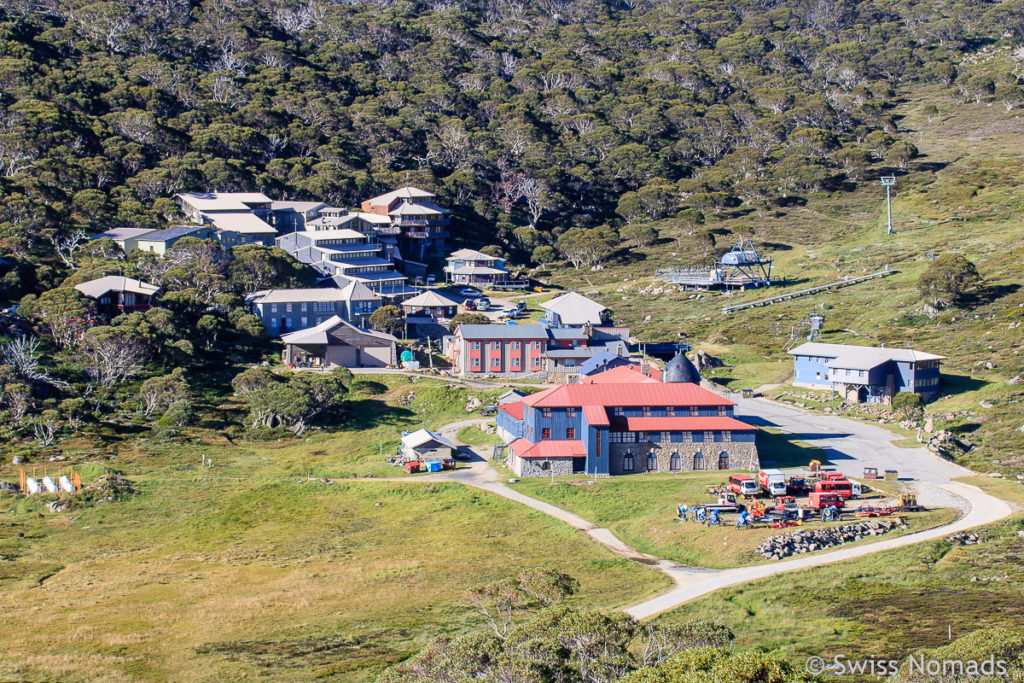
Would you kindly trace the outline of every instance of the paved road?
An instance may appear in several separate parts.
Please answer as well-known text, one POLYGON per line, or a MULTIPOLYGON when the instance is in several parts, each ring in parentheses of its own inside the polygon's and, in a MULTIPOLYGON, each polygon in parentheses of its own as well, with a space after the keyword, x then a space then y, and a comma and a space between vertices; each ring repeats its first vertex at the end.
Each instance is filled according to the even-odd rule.
MULTIPOLYGON (((975 473, 938 457, 925 448, 905 449, 892 445, 898 437, 879 427, 839 417, 817 415, 762 399, 738 399, 737 413, 741 419, 764 426, 774 426, 793 433, 797 438, 822 447, 833 464, 849 476, 860 477, 865 466, 874 466, 880 470, 898 468, 901 480, 915 488, 921 502, 930 506, 959 507, 963 514, 950 524, 899 537, 797 558, 749 567, 721 570, 685 566, 636 551, 610 532, 569 511, 525 495, 505 485, 490 464, 470 449, 474 459, 466 466, 456 471, 387 480, 408 482, 453 481, 482 489, 532 508, 568 524, 622 557, 657 568, 674 580, 676 587, 660 595, 624 609, 634 618, 646 619, 720 589, 777 574, 829 564, 942 537, 1004 518, 1015 510, 1011 504, 987 494, 977 487, 950 480, 975 473)), ((452 440, 461 427, 490 421, 485 419, 469 419, 447 425, 440 431, 452 440)), ((761 455, 770 460, 770 452, 761 455)))

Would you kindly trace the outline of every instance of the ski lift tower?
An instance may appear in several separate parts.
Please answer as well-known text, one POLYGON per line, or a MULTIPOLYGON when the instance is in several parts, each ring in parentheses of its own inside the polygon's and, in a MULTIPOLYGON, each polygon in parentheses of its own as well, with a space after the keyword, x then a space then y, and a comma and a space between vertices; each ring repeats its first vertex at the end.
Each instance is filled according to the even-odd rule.
POLYGON ((721 278, 726 287, 735 286, 744 288, 749 287, 764 287, 772 285, 771 277, 772 257, 762 257, 753 246, 752 241, 748 239, 745 243, 741 240, 737 241, 729 252, 723 255, 715 264, 715 270, 721 274, 721 278))
POLYGON ((880 184, 885 187, 886 191, 887 207, 887 235, 893 234, 891 208, 891 203, 890 188, 896 184, 896 180, 895 176, 885 176, 880 178, 880 184))

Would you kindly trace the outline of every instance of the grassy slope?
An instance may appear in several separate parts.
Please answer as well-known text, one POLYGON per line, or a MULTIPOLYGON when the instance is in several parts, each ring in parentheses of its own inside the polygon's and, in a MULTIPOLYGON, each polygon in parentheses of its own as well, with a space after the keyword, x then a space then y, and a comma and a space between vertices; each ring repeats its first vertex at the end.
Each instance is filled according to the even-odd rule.
POLYGON ((663 243, 628 254, 602 271, 559 271, 558 283, 592 294, 615 311, 618 322, 631 325, 643 339, 673 339, 682 331, 695 346, 721 356, 729 367, 709 373, 736 389, 784 380, 791 368, 782 349, 796 324, 816 306, 825 305, 828 318, 822 341, 870 344, 908 345, 946 355, 944 386, 957 394, 931 405, 936 413, 968 408, 978 414, 954 426, 982 446, 964 459, 965 464, 1010 471, 1024 466, 1013 429, 1021 424, 1018 402, 1022 385, 1008 386, 1007 380, 1024 373, 1020 329, 1007 326, 1024 319, 1024 290, 1020 290, 1020 264, 1024 258, 1024 198, 1018 186, 1024 175, 1024 146, 1012 143, 1024 138, 1024 110, 1007 111, 1000 105, 956 104, 938 90, 924 88, 909 92, 896 114, 901 128, 924 154, 899 181, 893 206, 896 235, 886 237, 884 194, 873 179, 860 182, 852 192, 834 195, 820 194, 769 215, 724 216, 708 223, 718 232, 718 248, 725 249, 740 235, 770 244, 777 276, 787 276, 794 284, 769 290, 772 295, 890 266, 900 274, 838 291, 723 316, 721 305, 765 297, 765 291, 699 297, 691 292, 659 291, 651 276, 658 265, 707 263, 697 243, 668 221, 660 226, 663 243), (922 301, 916 289, 917 276, 928 266, 928 252, 960 251, 977 264, 988 290, 970 311, 951 310, 931 320, 921 313, 922 301), (928 103, 936 103, 941 115, 929 122, 922 112, 928 103), (994 408, 979 408, 982 398, 994 404, 994 408))
MULTIPOLYGON (((58 514, 46 512, 44 498, 0 497, 0 606, 6 617, 0 629, 0 678, 26 680, 236 680, 244 676, 299 680, 331 675, 340 680, 367 680, 383 666, 414 652, 440 633, 482 625, 460 598, 467 587, 506 576, 524 566, 551 565, 575 575, 584 586, 578 604, 611 609, 668 587, 669 580, 654 570, 621 560, 558 522, 502 499, 456 485, 303 481, 308 470, 315 476, 402 475, 399 469, 379 464, 378 439, 393 447, 401 428, 430 427, 471 416, 462 409, 469 392, 429 381, 384 376, 363 380, 356 390, 368 401, 353 412, 348 430, 269 442, 231 442, 203 427, 173 437, 142 439, 97 451, 77 466, 87 482, 111 463, 124 470, 142 493, 127 502, 107 503, 58 514), (207 488, 199 462, 201 452, 214 459, 207 488)), ((17 472, 8 464, 2 473, 8 479, 17 472)))
MULTIPOLYGON (((722 473, 675 475, 639 475, 602 480, 590 485, 571 485, 563 481, 552 485, 545 479, 522 480, 515 486, 518 490, 572 511, 610 530, 627 543, 641 551, 685 564, 719 568, 750 565, 766 562, 754 549, 765 538, 785 532, 766 528, 736 530, 733 515, 725 515, 726 524, 720 527, 707 527, 693 522, 683 523, 676 520, 676 506, 682 503, 693 504, 707 500, 706 486, 719 484, 725 479, 722 473)), ((907 516, 907 533, 949 522, 956 517, 956 511, 941 509, 907 516)))
POLYGON ((942 541, 933 541, 825 567, 775 577, 724 590, 690 603, 658 618, 669 623, 703 617, 728 625, 737 635, 737 648, 777 648, 800 668, 809 655, 830 658, 840 653, 851 659, 870 657, 879 659, 900 658, 918 648, 947 644, 948 628, 955 639, 980 627, 1017 626, 1024 607, 1021 589, 1024 584, 1024 540, 1016 533, 1024 527, 1021 515, 981 530, 983 542, 976 546, 961 546, 942 541))

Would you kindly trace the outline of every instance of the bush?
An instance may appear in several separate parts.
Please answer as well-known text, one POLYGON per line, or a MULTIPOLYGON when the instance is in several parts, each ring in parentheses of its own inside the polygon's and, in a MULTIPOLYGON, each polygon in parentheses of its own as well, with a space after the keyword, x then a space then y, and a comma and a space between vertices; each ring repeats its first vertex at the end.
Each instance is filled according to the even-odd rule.
POLYGON ((893 397, 892 402, 892 409, 905 419, 919 419, 923 414, 923 400, 919 394, 912 392, 900 392, 893 397))

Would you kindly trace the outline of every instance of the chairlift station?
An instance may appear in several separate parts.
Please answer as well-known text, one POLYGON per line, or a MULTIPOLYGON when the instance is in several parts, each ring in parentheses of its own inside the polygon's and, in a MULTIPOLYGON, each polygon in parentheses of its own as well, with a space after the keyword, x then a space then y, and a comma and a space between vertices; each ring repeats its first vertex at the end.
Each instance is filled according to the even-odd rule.
POLYGON ((655 280, 680 285, 686 290, 741 289, 767 287, 772 284, 771 271, 773 260, 758 253, 751 240, 737 240, 731 250, 715 261, 712 266, 670 267, 662 268, 657 271, 655 280))

